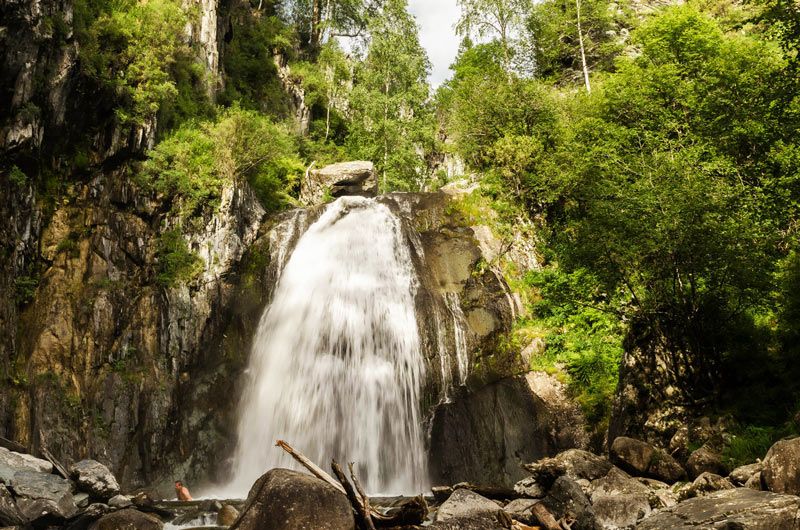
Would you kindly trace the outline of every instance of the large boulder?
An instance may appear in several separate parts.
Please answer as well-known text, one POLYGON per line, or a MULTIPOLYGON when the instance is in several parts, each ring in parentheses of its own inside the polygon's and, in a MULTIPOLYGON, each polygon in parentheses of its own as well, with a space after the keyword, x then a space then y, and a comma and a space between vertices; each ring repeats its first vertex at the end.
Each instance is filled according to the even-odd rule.
POLYGON ((443 521, 481 516, 493 516, 500 508, 496 503, 470 490, 464 489, 457 489, 453 493, 438 509, 435 519, 437 521, 443 521))
POLYGON ((306 474, 284 469, 273 469, 258 479, 251 489, 245 506, 239 518, 230 530, 354 530, 355 524, 351 506, 345 495, 320 479, 306 474))
POLYGON ((565 475, 574 480, 585 479, 590 481, 605 476, 612 469, 612 464, 608 459, 580 449, 570 449, 560 453, 554 457, 542 459, 538 461, 524 466, 529 471, 536 482, 548 487, 554 483, 559 476, 565 475))
POLYGON ((307 205, 319 204, 327 192, 334 197, 338 197, 346 195, 355 195, 369 197, 377 196, 378 184, 373 163, 364 161, 355 161, 329 165, 319 169, 309 171, 307 178, 302 181, 301 188, 300 201, 307 205))
POLYGON ((52 473, 53 469, 53 465, 48 461, 37 458, 27 454, 19 453, 10 450, 4 447, 0 447, 0 483, 10 484, 16 472, 21 471, 29 471, 47 473, 52 473))
POLYGON ((761 476, 763 485, 770 491, 778 493, 785 493, 793 495, 800 495, 800 437, 789 440, 782 440, 773 445, 768 452, 763 462, 763 468, 761 476))
POLYGON ((521 465, 555 455, 564 449, 588 446, 588 438, 583 428, 584 420, 580 410, 546 373, 530 373, 526 375, 506 378, 438 407, 434 415, 431 438, 430 463, 432 474, 437 483, 453 484, 464 481, 483 485, 510 488, 528 475, 521 465))
POLYGON ((781 495, 742 488, 714 492, 707 496, 690 499, 673 507, 664 509, 644 520, 636 526, 636 530, 661 530, 666 529, 679 530, 702 529, 791 530, 797 530, 797 519, 800 508, 800 497, 781 495))
POLYGON ((103 516, 90 525, 88 530, 161 530, 164 524, 157 518, 151 515, 140 512, 134 509, 123 509, 103 516))
POLYGON ((30 471, 20 471, 15 474, 11 484, 11 488, 17 497, 16 504, 26 520, 35 525, 51 525, 58 524, 74 516, 78 510, 71 492, 72 486, 70 482, 53 474, 30 471))
POLYGON ((648 443, 625 437, 617 437, 611 446, 610 457, 612 462, 624 470, 636 476, 648 476, 669 483, 673 483, 684 478, 687 474, 677 461, 665 452, 648 443))
POLYGON ((76 481, 78 488, 97 498, 106 500, 118 494, 120 490, 119 484, 114 476, 106 466, 94 460, 82 460, 71 466, 70 471, 72 478, 76 481))

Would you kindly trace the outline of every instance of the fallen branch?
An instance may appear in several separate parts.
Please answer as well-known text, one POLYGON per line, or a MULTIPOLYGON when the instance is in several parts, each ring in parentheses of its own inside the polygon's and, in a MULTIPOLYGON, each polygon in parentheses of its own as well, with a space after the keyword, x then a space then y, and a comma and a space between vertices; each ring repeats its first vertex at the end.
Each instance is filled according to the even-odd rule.
POLYGON ((278 440, 275 445, 284 450, 298 462, 312 473, 313 475, 334 487, 342 493, 346 494, 344 488, 328 474, 304 456, 295 450, 284 441, 278 440))
POLYGON ((347 479, 336 460, 334 459, 331 464, 332 470, 340 482, 344 489, 347 497, 360 523, 361 530, 376 530, 369 511, 369 505, 365 506, 358 498, 355 493, 353 487, 347 479))
POLYGON ((561 526, 544 506, 542 503, 538 503, 533 506, 532 511, 533 515, 546 530, 563 530, 561 526))

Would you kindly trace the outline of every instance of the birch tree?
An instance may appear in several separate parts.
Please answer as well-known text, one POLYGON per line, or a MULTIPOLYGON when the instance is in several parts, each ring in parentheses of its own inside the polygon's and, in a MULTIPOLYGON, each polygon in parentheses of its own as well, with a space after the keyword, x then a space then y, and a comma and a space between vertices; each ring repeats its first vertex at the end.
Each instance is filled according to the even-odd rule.
POLYGON ((431 112, 427 107, 429 88, 427 81, 430 63, 418 37, 418 27, 413 17, 408 13, 406 0, 387 0, 380 13, 369 22, 366 56, 356 72, 355 84, 350 103, 353 120, 350 138, 350 147, 353 155, 375 162, 381 174, 381 190, 417 188, 424 161, 419 151, 432 136, 431 112))
POLYGON ((511 63, 512 53, 511 49, 514 37, 521 30, 526 11, 530 4, 529 0, 457 0, 461 10, 461 16, 455 30, 459 35, 468 36, 475 34, 480 37, 493 36, 497 37, 502 45, 504 68, 506 75, 510 78, 512 68, 511 63))

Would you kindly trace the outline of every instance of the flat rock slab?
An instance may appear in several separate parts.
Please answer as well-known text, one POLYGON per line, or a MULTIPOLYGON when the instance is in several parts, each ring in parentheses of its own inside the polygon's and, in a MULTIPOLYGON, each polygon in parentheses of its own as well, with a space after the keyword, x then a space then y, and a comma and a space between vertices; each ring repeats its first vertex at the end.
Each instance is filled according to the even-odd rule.
POLYGON ((53 469, 52 463, 27 454, 17 453, 0 446, 0 469, 2 469, 4 475, 7 474, 6 468, 15 471, 31 471, 47 473, 52 473, 53 469))
POLYGON ((688 529, 728 529, 741 528, 749 530, 797 530, 800 526, 800 497, 757 491, 744 488, 716 492, 704 497, 694 498, 662 511, 648 518, 635 527, 639 530, 688 529))

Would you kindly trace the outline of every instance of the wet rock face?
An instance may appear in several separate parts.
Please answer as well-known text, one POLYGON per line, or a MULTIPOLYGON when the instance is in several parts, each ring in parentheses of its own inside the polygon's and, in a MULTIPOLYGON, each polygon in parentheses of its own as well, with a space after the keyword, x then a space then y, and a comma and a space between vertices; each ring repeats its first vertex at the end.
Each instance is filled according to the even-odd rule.
POLYGON ((559 400, 550 400, 535 392, 536 384, 531 382, 544 374, 529 374, 503 380, 439 406, 434 415, 431 437, 430 466, 435 483, 451 484, 464 481, 486 485, 512 487, 527 475, 522 465, 557 453, 561 450, 574 447, 587 447, 588 440, 582 428, 583 420, 579 409, 564 396, 559 400))
POLYGON ((355 525, 352 509, 345 495, 321 480, 306 474, 283 469, 273 469, 260 478, 254 485, 250 492, 244 510, 230 530, 355 530, 355 525))
POLYGON ((790 440, 782 440, 773 445, 768 452, 764 460, 761 475, 762 482, 769 491, 794 495, 800 495, 800 437, 790 440))
POLYGON ((764 530, 795 530, 800 506, 800 497, 760 492, 744 488, 737 488, 713 493, 707 496, 688 500, 671 508, 665 509, 651 516, 636 526, 636 530, 687 529, 702 528, 764 530))

